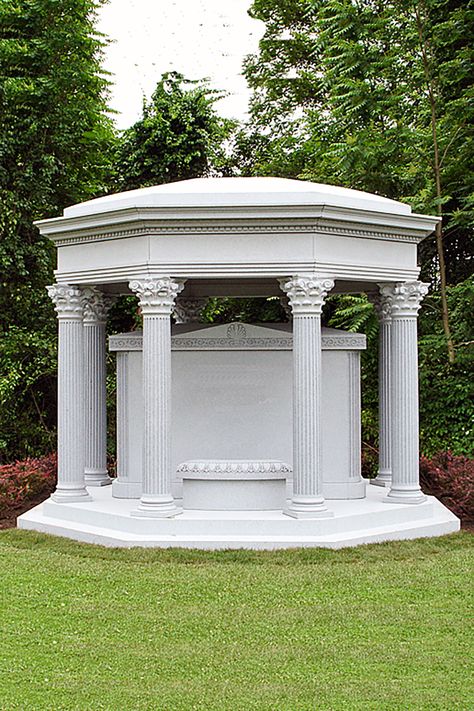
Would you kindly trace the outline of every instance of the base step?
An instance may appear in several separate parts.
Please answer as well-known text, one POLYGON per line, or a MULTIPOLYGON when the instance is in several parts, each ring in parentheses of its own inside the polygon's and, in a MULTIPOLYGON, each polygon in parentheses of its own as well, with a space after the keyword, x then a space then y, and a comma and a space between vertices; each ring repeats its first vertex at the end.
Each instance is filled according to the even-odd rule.
POLYGON ((293 519, 277 511, 186 511, 179 517, 168 519, 142 519, 129 516, 137 502, 112 498, 109 487, 92 489, 93 502, 59 504, 49 499, 18 518, 18 527, 61 536, 80 541, 114 547, 175 547, 209 549, 272 549, 302 547, 318 547, 338 548, 376 542, 443 535, 459 530, 460 522, 446 507, 433 497, 419 505, 384 504, 385 491, 382 487, 367 486, 367 497, 361 500, 344 501, 328 500, 328 507, 335 515, 329 519, 293 519))

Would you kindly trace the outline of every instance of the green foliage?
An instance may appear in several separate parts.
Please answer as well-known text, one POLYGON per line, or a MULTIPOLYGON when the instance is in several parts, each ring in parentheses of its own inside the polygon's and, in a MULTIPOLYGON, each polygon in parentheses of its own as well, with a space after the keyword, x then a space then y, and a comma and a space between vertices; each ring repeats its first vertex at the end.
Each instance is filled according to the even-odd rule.
POLYGON ((241 321, 246 323, 267 322, 281 322, 287 320, 284 310, 278 297, 270 297, 268 298, 213 298, 209 299, 202 313, 202 321, 209 323, 227 323, 233 321, 241 321))
MULTIPOLYGON (((474 246, 474 170, 474 111, 472 73, 474 54, 474 3, 448 0, 254 0, 250 14, 265 22, 266 30, 257 55, 246 58, 245 73, 253 93, 250 124, 236 148, 245 174, 275 174, 337 184, 365 190, 408 201, 418 212, 437 213, 441 207, 449 284, 458 282, 471 275, 474 246), (437 196, 433 125, 439 150, 441 195, 437 196), (259 143, 256 138, 260 132, 266 137, 259 143), (256 147, 253 164, 250 149, 256 147)), ((436 242, 432 237, 422 244, 421 255, 424 276, 437 284, 436 242)))
POLYGON ((187 80, 177 72, 163 74, 149 102, 143 102, 143 117, 130 128, 124 132, 119 143, 115 163, 118 190, 125 190, 205 176, 225 163, 224 142, 234 125, 231 121, 219 118, 213 104, 222 96, 221 92, 210 89, 208 83, 187 80))
POLYGON ((420 445, 422 453, 431 456, 437 452, 449 450, 455 454, 474 457, 474 322, 473 316, 474 311, 474 279, 471 278, 453 287, 448 288, 448 302, 452 316, 453 335, 457 349, 457 358, 455 364, 450 364, 446 361, 443 334, 439 318, 440 303, 439 294, 435 292, 428 296, 420 317, 419 355, 420 361, 420 445))
POLYGON ((107 115, 106 100, 108 83, 100 68, 104 39, 95 33, 94 27, 99 0, 4 0, 0 5, 0 390, 0 462, 49 450, 54 433, 54 410, 55 316, 44 287, 53 280, 54 247, 33 228, 33 219, 56 215, 66 206, 104 191, 110 169, 111 148, 114 140, 111 121, 107 115))
MULTIPOLYGON (((446 262, 451 328, 456 348, 456 364, 447 364, 446 337, 441 327, 440 275, 435 236, 425 239, 420 246, 421 275, 435 287, 420 315, 420 349, 421 447, 426 454, 449 448, 459 454, 472 452, 472 333, 468 333, 473 310, 469 281, 473 271, 474 233, 474 94, 472 71, 474 56, 474 1, 453 0, 254 0, 250 14, 266 23, 258 54, 246 58, 245 73, 253 92, 250 123, 236 138, 236 163, 244 174, 272 174, 301 178, 365 190, 409 202, 415 211, 442 215, 442 241, 446 262)), ((363 437, 372 447, 377 445, 377 401, 376 322, 371 306, 360 296, 336 296, 328 299, 327 317, 331 326, 366 331, 374 352, 363 355, 363 437)))
MULTIPOLYGON (((444 333, 439 315, 441 307, 439 292, 435 291, 427 296, 420 312, 419 323, 420 451, 423 455, 432 456, 438 452, 450 450, 453 454, 474 457, 474 319, 474 278, 448 288, 448 301, 452 318, 452 328, 458 357, 453 365, 446 360, 444 333)), ((364 295, 335 295, 327 299, 326 316, 329 326, 366 333, 368 338, 367 349, 362 355, 362 439, 371 449, 378 446, 378 359, 377 355, 378 323, 373 307, 364 295)))
POLYGON ((345 294, 339 295, 329 295, 326 301, 326 310, 330 312, 328 315, 328 325, 332 327, 346 330, 350 332, 364 332, 370 340, 373 340, 378 330, 377 317, 373 306, 370 302, 365 294, 358 295, 352 294, 345 294))

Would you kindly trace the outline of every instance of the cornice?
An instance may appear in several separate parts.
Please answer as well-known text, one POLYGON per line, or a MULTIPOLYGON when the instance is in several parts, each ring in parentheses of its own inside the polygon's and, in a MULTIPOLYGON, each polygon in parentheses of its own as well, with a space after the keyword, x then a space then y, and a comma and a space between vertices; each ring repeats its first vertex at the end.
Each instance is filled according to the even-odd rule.
POLYGON ((383 239, 419 242, 434 230, 438 218, 418 214, 401 215, 354 209, 323 206, 285 206, 207 208, 132 208, 79 217, 61 217, 35 222, 41 233, 49 237, 59 246, 88 242, 119 239, 145 235, 206 234, 238 234, 307 233, 336 234, 365 237, 371 239, 383 239))
POLYGON ((140 227, 88 233, 70 233, 66 235, 50 236, 57 247, 146 236, 207 235, 227 235, 234 236, 250 234, 255 235, 282 234, 294 234, 333 235, 369 239, 407 242, 417 244, 423 239, 424 235, 402 232, 357 228, 353 228, 347 225, 340 226, 320 224, 316 222, 311 224, 299 224, 283 223, 278 225, 258 224, 212 225, 198 225, 194 224, 178 226, 168 225, 145 226, 140 227))

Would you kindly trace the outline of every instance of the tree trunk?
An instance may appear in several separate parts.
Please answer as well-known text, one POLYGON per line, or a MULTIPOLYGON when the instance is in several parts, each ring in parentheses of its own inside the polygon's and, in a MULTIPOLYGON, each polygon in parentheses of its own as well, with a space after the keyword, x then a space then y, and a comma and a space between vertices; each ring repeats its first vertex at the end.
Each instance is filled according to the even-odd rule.
MULTIPOLYGON (((436 188, 437 206, 437 214, 442 218, 442 204, 441 165, 437 132, 437 120, 435 90, 433 78, 431 74, 427 51, 427 43, 424 37, 422 20, 418 7, 416 7, 416 19, 424 72, 430 106, 434 156, 433 167, 436 188)), ((447 344, 448 357, 450 364, 455 362, 455 350, 450 327, 447 296, 446 266, 443 239, 443 228, 441 220, 436 227, 435 233, 439 267, 442 322, 447 344)), ((424 2, 420 4, 425 9, 424 2)))

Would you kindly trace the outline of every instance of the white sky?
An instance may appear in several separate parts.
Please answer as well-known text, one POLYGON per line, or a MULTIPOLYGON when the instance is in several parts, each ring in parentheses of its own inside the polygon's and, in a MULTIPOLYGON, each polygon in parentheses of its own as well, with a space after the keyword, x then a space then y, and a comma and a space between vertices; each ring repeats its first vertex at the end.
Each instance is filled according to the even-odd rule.
POLYGON ((249 93, 241 72, 243 59, 246 54, 256 51, 264 28, 263 23, 252 19, 246 14, 252 0, 112 0, 100 10, 99 30, 115 41, 107 48, 105 69, 113 73, 112 107, 119 112, 115 119, 119 128, 126 128, 140 117, 143 95, 149 98, 163 72, 179 71, 189 79, 210 78, 212 88, 224 90, 231 95, 215 104, 217 109, 222 116, 243 118, 247 110, 249 93))

